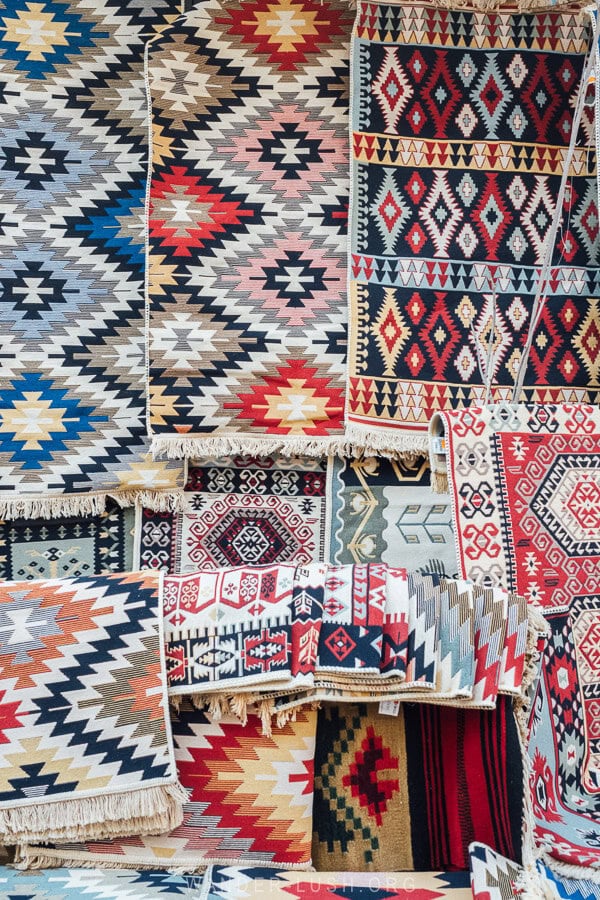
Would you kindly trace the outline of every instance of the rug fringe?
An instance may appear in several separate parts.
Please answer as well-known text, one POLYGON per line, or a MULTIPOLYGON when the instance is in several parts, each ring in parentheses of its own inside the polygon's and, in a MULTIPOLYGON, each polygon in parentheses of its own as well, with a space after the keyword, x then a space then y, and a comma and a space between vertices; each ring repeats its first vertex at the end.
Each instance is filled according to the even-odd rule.
POLYGON ((139 505, 157 512, 180 511, 184 508, 184 495, 182 490, 174 491, 155 491, 144 489, 137 490, 132 489, 125 491, 115 491, 37 496, 16 495, 12 497, 0 497, 0 518, 6 520, 25 518, 35 518, 49 519, 70 516, 86 516, 99 515, 105 511, 108 499, 113 499, 120 507, 130 507, 139 505))
POLYGON ((178 827, 183 821, 183 805, 188 799, 188 793, 178 782, 171 785, 155 786, 141 789, 78 799, 62 800, 0 810, 0 840, 10 844, 22 842, 77 841, 98 840, 132 835, 161 834, 178 827))
POLYGON ((361 430, 349 428, 344 435, 324 437, 294 436, 265 436, 246 434, 237 434, 201 437, 154 436, 150 450, 155 457, 166 457, 172 459, 196 459, 208 456, 223 456, 241 454, 256 456, 265 456, 276 454, 286 457, 300 456, 321 457, 333 454, 342 457, 358 458, 377 455, 389 458, 401 458, 410 462, 427 453, 428 443, 426 434, 411 435, 361 430))
POLYGON ((543 861, 553 872, 562 877, 590 882, 596 884, 600 884, 600 871, 587 866, 580 866, 561 862, 546 854, 543 857, 543 861))

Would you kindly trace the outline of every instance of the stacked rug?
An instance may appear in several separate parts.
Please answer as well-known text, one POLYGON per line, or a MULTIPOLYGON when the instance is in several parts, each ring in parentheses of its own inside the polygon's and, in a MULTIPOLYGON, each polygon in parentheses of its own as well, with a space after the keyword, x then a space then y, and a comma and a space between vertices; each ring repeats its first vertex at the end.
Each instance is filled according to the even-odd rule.
MULTIPOLYGON (((209 863, 306 868, 311 864, 313 777, 315 749, 316 715, 314 711, 299 711, 296 720, 279 729, 274 738, 263 735, 260 717, 249 714, 245 723, 226 715, 217 722, 185 701, 172 720, 177 767, 181 783, 189 792, 181 824, 156 836, 131 836, 110 840, 21 848, 19 856, 20 863, 29 867, 66 865, 164 869, 191 872, 204 869, 209 863)), ((131 827, 128 834, 136 835, 131 827)))
POLYGON ((338 566, 312 565, 301 567, 287 565, 206 570, 193 575, 165 576, 164 592, 166 650, 170 696, 192 695, 197 703, 207 703, 212 711, 224 710, 244 717, 246 705, 260 700, 267 729, 271 712, 277 712, 281 722, 294 707, 319 700, 410 700, 493 709, 500 694, 520 695, 528 644, 528 609, 522 597, 496 589, 486 589, 434 575, 407 574, 404 570, 380 564, 338 566))
POLYGON ((155 572, 51 581, 5 582, 0 585, 0 684, 3 700, 0 801, 0 841, 10 844, 28 840, 85 839, 138 832, 156 833, 179 824, 186 795, 178 783, 168 716, 159 579, 155 572))

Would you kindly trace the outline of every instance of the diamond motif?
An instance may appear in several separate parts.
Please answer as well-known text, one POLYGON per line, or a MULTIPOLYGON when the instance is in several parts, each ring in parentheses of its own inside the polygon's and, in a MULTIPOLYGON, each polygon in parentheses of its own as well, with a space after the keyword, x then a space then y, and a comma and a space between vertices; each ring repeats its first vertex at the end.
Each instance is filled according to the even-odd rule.
POLYGON ((436 171, 432 188, 422 209, 420 215, 434 244, 436 256, 447 256, 451 241, 463 217, 463 213, 455 199, 448 183, 448 173, 436 171))
POLYGON ((385 252, 388 256, 394 252, 396 241, 404 226, 410 217, 410 209, 401 192, 397 187, 394 175, 394 170, 386 169, 381 185, 370 208, 371 215, 384 243, 385 252))
POLYGON ((384 375, 393 376, 395 372, 395 364, 402 349, 411 334, 411 329, 407 327, 405 320, 401 313, 396 300, 394 289, 386 288, 384 292, 384 301, 380 310, 372 325, 372 331, 378 348, 384 362, 384 375))
POLYGON ((408 103, 413 96, 414 91, 407 77, 399 58, 397 47, 391 49, 385 48, 383 62, 372 84, 372 92, 376 97, 388 131, 393 132, 397 130, 398 123, 408 103))

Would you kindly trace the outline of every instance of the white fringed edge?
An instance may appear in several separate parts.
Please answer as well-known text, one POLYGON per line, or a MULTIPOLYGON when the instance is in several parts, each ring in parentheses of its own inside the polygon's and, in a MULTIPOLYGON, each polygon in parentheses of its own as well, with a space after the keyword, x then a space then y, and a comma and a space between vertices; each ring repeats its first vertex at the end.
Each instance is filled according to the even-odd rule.
POLYGON ((208 456, 223 456, 241 454, 256 456, 266 456, 276 454, 286 457, 300 456, 323 457, 333 454, 343 457, 358 458, 374 456, 412 460, 427 453, 428 443, 427 433, 414 435, 403 433, 398 434, 376 429, 362 431, 351 427, 342 435, 322 438, 274 436, 263 436, 247 434, 238 434, 198 437, 153 436, 150 450, 155 457, 165 457, 171 459, 197 459, 208 456))
POLYGON ((81 842, 133 835, 164 834, 179 826, 183 820, 183 805, 189 798, 186 790, 177 782, 172 784, 82 798, 64 799, 0 810, 0 840, 9 844, 24 842, 71 841, 81 842))
MULTIPOLYGON (((562 877, 590 882, 594 884, 600 884, 600 871, 588 866, 579 866, 561 862, 544 853, 542 860, 555 874, 562 877)), ((552 900, 556 897, 556 894, 552 894, 552 900)), ((600 890, 598 893, 600 897, 600 890)))
POLYGON ((180 511, 184 510, 184 497, 183 490, 156 491, 144 489, 137 490, 133 489, 125 491, 114 491, 68 494, 48 494, 44 496, 30 496, 25 495, 3 496, 0 491, 0 519, 9 520, 24 518, 38 518, 49 519, 70 516, 85 516, 98 515, 105 511, 108 499, 112 499, 123 508, 139 505, 157 512, 180 511))

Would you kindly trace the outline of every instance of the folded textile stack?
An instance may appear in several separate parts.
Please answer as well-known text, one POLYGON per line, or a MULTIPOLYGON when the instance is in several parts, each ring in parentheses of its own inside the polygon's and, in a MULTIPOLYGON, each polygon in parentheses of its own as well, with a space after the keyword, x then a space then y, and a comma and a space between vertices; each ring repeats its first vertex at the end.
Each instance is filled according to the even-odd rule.
POLYGON ((208 703, 210 709, 244 716, 247 705, 259 701, 267 727, 270 714, 277 711, 281 723, 293 708, 311 701, 338 699, 359 701, 412 700, 486 708, 495 706, 498 693, 519 695, 527 650, 528 612, 523 598, 496 588, 488 589, 434 575, 407 574, 405 570, 381 564, 334 566, 314 564, 303 566, 236 567, 165 578, 165 631, 170 697, 192 696, 199 703, 208 703))
POLYGON ((159 590, 160 578, 155 572, 62 580, 0 583, 0 683, 3 698, 2 739, 0 746, 0 839, 9 845, 25 840, 80 840, 130 834, 133 828, 143 834, 160 832, 179 824, 186 793, 178 783, 169 724, 159 590))

